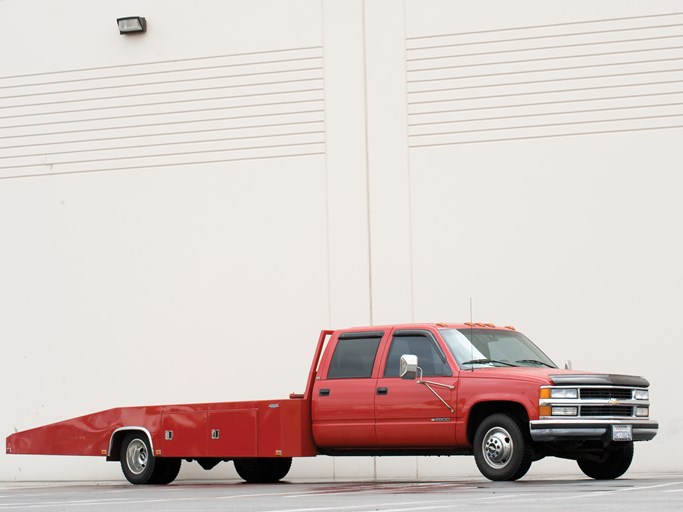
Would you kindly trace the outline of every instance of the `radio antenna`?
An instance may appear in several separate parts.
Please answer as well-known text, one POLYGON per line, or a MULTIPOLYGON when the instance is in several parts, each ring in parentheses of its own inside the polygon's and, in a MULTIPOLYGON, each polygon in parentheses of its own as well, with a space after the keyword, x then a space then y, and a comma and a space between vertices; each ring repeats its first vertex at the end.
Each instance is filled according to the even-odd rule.
MULTIPOLYGON (((469 300, 470 312, 470 338, 471 354, 470 361, 474 361, 474 356, 473 351, 474 353, 473 332, 473 301, 471 295, 469 300)), ((474 370, 474 364, 470 364, 470 368, 473 373, 474 370)))

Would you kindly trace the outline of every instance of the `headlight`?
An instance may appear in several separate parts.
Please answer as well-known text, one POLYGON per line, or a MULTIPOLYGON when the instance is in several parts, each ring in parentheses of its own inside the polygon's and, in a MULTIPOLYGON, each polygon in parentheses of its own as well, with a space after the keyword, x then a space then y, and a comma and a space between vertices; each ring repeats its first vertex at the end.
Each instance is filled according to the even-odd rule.
POLYGON ((644 389, 636 389, 634 392, 634 398, 637 400, 649 400, 649 391, 644 389))
POLYGON ((561 399, 578 399, 578 389, 574 388, 551 388, 550 393, 550 398, 561 399))
POLYGON ((578 416, 578 407, 554 406, 552 409, 552 416, 578 416))

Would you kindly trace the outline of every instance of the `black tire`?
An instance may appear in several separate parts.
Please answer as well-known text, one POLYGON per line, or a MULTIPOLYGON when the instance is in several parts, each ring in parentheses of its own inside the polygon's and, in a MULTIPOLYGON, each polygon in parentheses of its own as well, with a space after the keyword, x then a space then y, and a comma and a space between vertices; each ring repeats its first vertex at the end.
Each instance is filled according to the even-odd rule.
POLYGON ((585 475, 591 478, 599 480, 615 479, 621 476, 627 471, 631 464, 634 452, 633 442, 623 442, 613 446, 605 452, 604 460, 599 461, 584 459, 577 459, 577 463, 579 467, 585 475))
POLYGON ((493 481, 514 481, 524 476, 530 468, 533 458, 533 451, 530 436, 515 418, 507 414, 493 414, 483 420, 476 430, 474 440, 474 455, 476 464, 482 475, 493 481))
POLYGON ((252 459, 238 459, 234 460, 235 468, 239 476, 248 483, 274 483, 279 481, 286 476, 290 469, 292 462, 292 458, 256 458, 252 459))
POLYGON ((175 480, 179 473, 181 465, 181 459, 177 458, 156 458, 155 466, 152 478, 149 483, 151 484, 164 485, 171 483, 175 480))
POLYGON ((152 483, 155 472, 157 461, 152 452, 148 438, 143 432, 131 432, 125 436, 121 447, 120 456, 120 462, 125 478, 132 484, 139 485, 152 483))

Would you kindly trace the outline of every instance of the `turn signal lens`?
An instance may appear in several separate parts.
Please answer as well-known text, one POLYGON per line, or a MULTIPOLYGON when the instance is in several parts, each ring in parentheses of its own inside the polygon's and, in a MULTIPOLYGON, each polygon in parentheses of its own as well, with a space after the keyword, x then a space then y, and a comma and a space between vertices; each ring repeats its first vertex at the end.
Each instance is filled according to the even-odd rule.
POLYGON ((649 407, 637 407, 636 410, 636 416, 639 417, 648 417, 649 415, 649 407))
POLYGON ((539 397, 542 399, 546 399, 550 398, 550 389, 548 388, 541 388, 540 390, 539 397))
POLYGON ((551 407, 549 406, 540 406, 539 409, 539 417, 542 417, 551 416, 551 407))

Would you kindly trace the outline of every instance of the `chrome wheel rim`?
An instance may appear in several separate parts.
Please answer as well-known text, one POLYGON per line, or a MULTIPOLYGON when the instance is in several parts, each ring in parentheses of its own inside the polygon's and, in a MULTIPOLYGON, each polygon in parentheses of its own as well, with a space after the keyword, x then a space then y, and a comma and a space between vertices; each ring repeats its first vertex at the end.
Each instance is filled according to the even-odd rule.
POLYGON ((482 450, 485 460, 490 467, 497 469, 501 469, 507 466, 514 452, 514 446, 510 434, 504 428, 498 427, 494 427, 487 432, 482 442, 482 450))
POLYGON ((144 442, 139 439, 135 439, 129 443, 126 452, 126 462, 129 469, 133 474, 138 475, 144 471, 146 467, 148 459, 148 451, 144 442))

